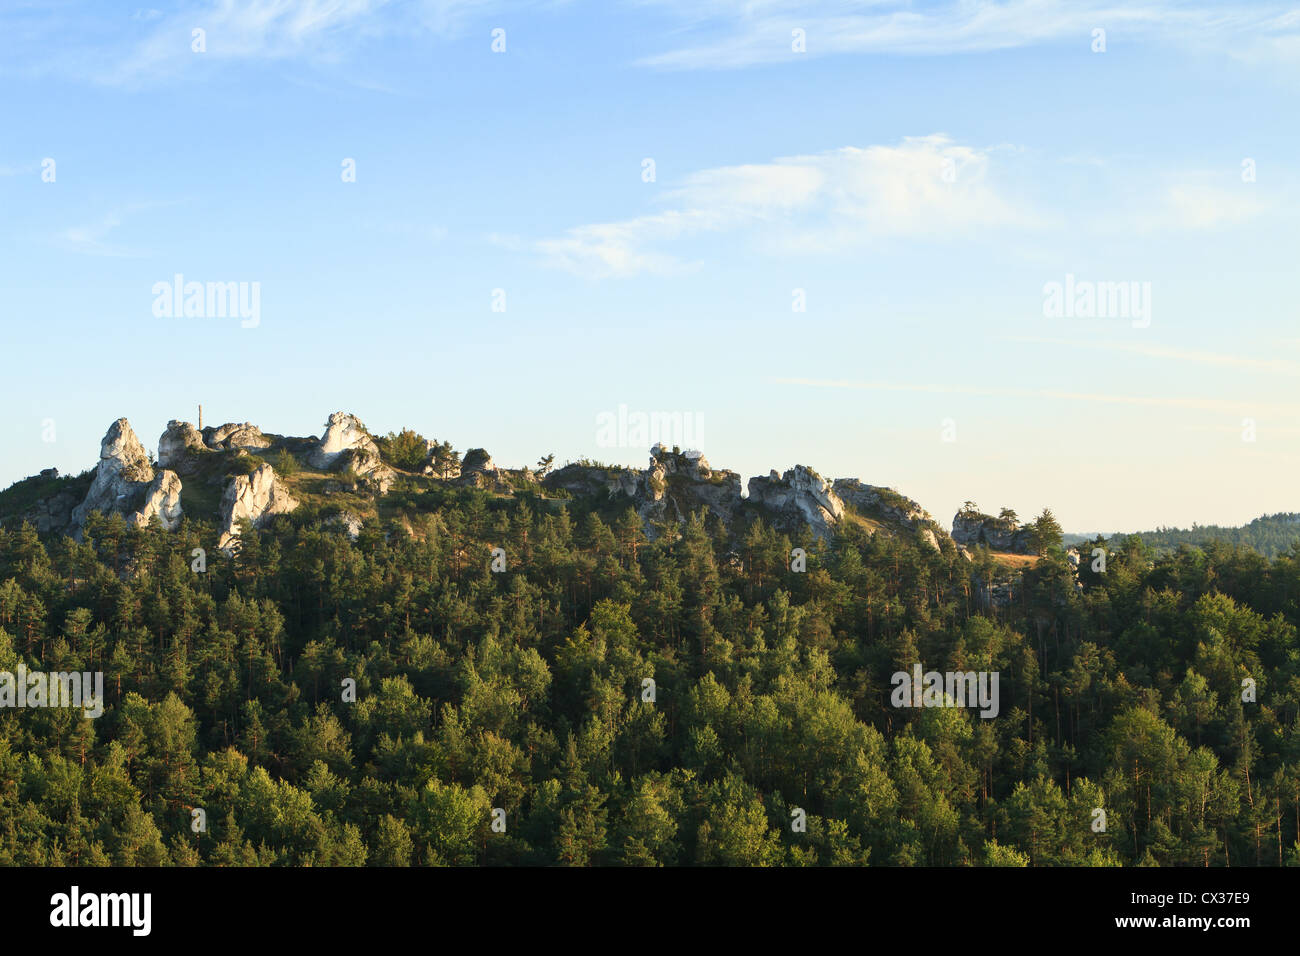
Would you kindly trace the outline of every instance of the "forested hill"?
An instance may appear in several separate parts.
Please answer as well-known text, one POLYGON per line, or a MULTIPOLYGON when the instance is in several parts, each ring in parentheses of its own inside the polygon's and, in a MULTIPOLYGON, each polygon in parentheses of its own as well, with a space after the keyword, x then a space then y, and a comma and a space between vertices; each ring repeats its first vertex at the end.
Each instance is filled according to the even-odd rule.
MULTIPOLYGON (((1289 551, 1300 539, 1300 513, 1278 513, 1259 517, 1241 527, 1223 527, 1215 525, 1193 525, 1191 529, 1165 528, 1135 533, 1145 544, 1160 551, 1174 550, 1184 544, 1200 547, 1212 541, 1250 548, 1267 557, 1275 557, 1289 551)), ((1066 535, 1067 544, 1079 544, 1094 540, 1092 535, 1066 535)), ((1117 545, 1124 535, 1118 534, 1110 537, 1111 546, 1117 545)))
POLYGON ((102 672, 103 716, 68 707, 0 707, 0 863, 102 865, 1266 865, 1300 863, 1300 553, 1272 558, 1218 543, 1162 556, 1131 538, 1104 563, 1072 565, 1047 521, 1035 523, 1035 555, 1007 564, 983 546, 961 548, 848 512, 822 529, 779 506, 783 487, 768 487, 770 508, 733 513, 730 527, 706 505, 680 515, 690 489, 726 488, 696 462, 636 480, 608 475, 590 492, 574 471, 559 485, 519 484, 472 452, 461 463, 471 480, 447 480, 356 456, 325 462, 319 444, 269 438, 260 464, 245 449, 165 450, 185 481, 183 514, 171 506, 172 482, 139 461, 116 425, 99 470, 68 485, 50 475, 40 491, 98 502, 122 486, 128 510, 77 507, 75 532, 40 531, 28 520, 0 528, 0 671, 102 672), (998 683, 997 705, 981 711, 940 694, 899 695, 899 674, 976 672, 998 683), (640 514, 645 501, 675 501, 671 509, 640 514), (252 497, 262 510, 254 522, 242 508, 252 497))

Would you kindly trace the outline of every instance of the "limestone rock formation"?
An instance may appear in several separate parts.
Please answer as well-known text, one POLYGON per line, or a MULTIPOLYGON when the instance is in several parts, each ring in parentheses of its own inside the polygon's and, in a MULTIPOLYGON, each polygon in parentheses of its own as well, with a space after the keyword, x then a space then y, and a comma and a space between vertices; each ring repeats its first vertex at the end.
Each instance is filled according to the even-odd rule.
POLYGON ((459 474, 455 480, 457 484, 505 493, 509 493, 510 489, 489 454, 483 448, 472 448, 467 450, 460 465, 459 474))
MULTIPOLYGON (((625 496, 646 524, 658 522, 683 522, 693 513, 706 509, 728 525, 735 519, 743 505, 740 476, 733 471, 712 469, 706 459, 698 452, 674 452, 657 445, 652 451, 648 467, 642 471, 616 466, 607 467, 581 463, 567 465, 546 475, 541 483, 544 488, 553 490, 562 489, 577 497, 602 494, 610 498, 625 496)), ((653 535, 653 527, 646 530, 653 535)))
MULTIPOLYGON (((1030 530, 1004 519, 964 510, 955 517, 952 538, 914 501, 890 489, 851 479, 828 480, 807 465, 751 479, 746 499, 738 473, 713 467, 700 452, 655 445, 645 468, 599 465, 584 460, 541 475, 528 469, 501 469, 484 448, 472 448, 453 466, 451 445, 428 441, 424 473, 505 496, 524 489, 606 499, 619 510, 631 506, 651 536, 706 509, 736 537, 757 517, 792 535, 807 527, 823 538, 848 520, 865 529, 903 535, 945 551, 955 542, 964 557, 976 546, 1023 553, 1030 551, 1030 530)), ((241 518, 262 525, 269 516, 294 510, 297 504, 272 466, 264 463, 250 474, 230 478, 228 469, 249 471, 249 452, 274 447, 332 475, 318 487, 325 493, 386 493, 399 474, 382 460, 378 444, 356 416, 340 411, 330 415, 320 439, 267 437, 255 425, 230 423, 198 432, 189 422, 172 420, 160 438, 158 473, 125 418, 114 423, 103 439, 98 467, 75 480, 60 479, 52 469, 28 480, 46 492, 20 514, 4 516, 6 521, 30 520, 40 533, 80 532, 89 511, 117 512, 140 526, 157 519, 168 529, 178 528, 182 517, 181 478, 224 488, 220 506, 220 546, 228 551, 236 543, 241 518)), ((327 519, 355 538, 360 530, 360 518, 346 511, 327 519)), ((203 484, 192 489, 196 501, 205 501, 203 484)))
POLYGON ((263 525, 273 515, 291 512, 298 507, 298 502, 293 498, 278 484, 275 472, 271 465, 264 464, 251 474, 231 478, 224 492, 221 504, 222 528, 218 546, 223 551, 229 553, 233 551, 240 533, 239 523, 241 519, 247 519, 256 527, 263 525))
POLYGON ((706 458, 698 451, 670 451, 661 444, 652 449, 649 466, 642 474, 644 500, 637 512, 646 522, 684 522, 694 512, 707 511, 730 527, 739 515, 744 502, 740 476, 733 471, 712 468, 706 458))
POLYGON ((154 471, 147 454, 126 418, 120 418, 111 425, 101 443, 100 458, 91 486, 81 504, 72 510, 72 524, 79 529, 84 525, 87 515, 93 511, 130 514, 140 508, 144 501, 146 491, 154 480, 154 471))
POLYGON ((631 469, 607 469, 573 462, 551 472, 542 481, 543 487, 552 490, 562 490, 576 498, 602 495, 614 497, 621 493, 634 498, 643 486, 644 477, 641 473, 631 469))
POLYGON ((459 467, 459 472, 453 480, 456 484, 488 490, 497 494, 508 495, 513 494, 516 486, 522 483, 538 484, 536 475, 528 468, 512 469, 499 468, 488 453, 483 448, 472 448, 467 450, 459 467))
POLYGON ((698 450, 672 451, 660 442, 651 449, 650 470, 659 472, 663 476, 680 475, 690 480, 708 481, 713 479, 714 472, 706 458, 698 450))
POLYGON ((495 473, 497 469, 490 455, 483 448, 472 448, 465 453, 462 463, 462 471, 478 471, 495 473))
POLYGON ((670 451, 660 443, 650 449, 650 465, 642 472, 621 472, 614 476, 617 488, 637 501, 637 513, 648 523, 686 522, 692 512, 706 510, 730 526, 744 504, 739 475, 734 471, 714 470, 699 451, 670 451))
POLYGON ((363 524, 362 518, 351 512, 345 511, 327 518, 323 523, 327 526, 340 528, 346 533, 352 541, 356 541, 363 524))
POLYGON ((856 479, 839 479, 832 483, 810 467, 798 465, 783 473, 750 479, 748 501, 741 496, 741 479, 735 472, 714 469, 699 451, 671 451, 657 444, 645 470, 571 463, 547 475, 542 481, 544 489, 567 491, 572 497, 625 495, 642 519, 648 523, 683 521, 693 512, 706 508, 739 534, 747 505, 760 513, 766 522, 792 533, 807 523, 819 537, 828 537, 847 516, 847 506, 893 533, 915 533, 932 548, 939 551, 949 536, 936 521, 914 501, 888 488, 868 485, 856 479))
MULTIPOLYGON (((84 497, 86 491, 68 487, 64 487, 37 500, 34 504, 18 517, 18 521, 30 523, 39 534, 62 534, 73 530, 72 513, 84 497)), ((23 483, 54 482, 59 480, 59 471, 55 468, 44 469, 37 475, 24 479, 23 483)))
POLYGON ((203 440, 210 449, 217 450, 241 448, 254 450, 269 447, 271 442, 256 425, 246 422, 244 423, 227 423, 217 427, 210 427, 203 429, 203 440))
POLYGON ((916 531, 927 544, 935 550, 941 550, 941 541, 948 536, 941 526, 916 502, 888 488, 869 485, 855 478, 835 480, 833 490, 843 503, 865 517, 880 521, 889 526, 900 530, 909 529, 916 531))
POLYGON ((954 515, 952 530, 952 540, 967 549, 983 545, 994 551, 1021 554, 1034 554, 1031 529, 1011 519, 991 516, 977 511, 963 510, 954 515))
POLYGON ((802 520, 808 524, 818 536, 825 537, 844 516, 843 503, 833 489, 832 482, 822 477, 814 470, 802 465, 797 465, 780 476, 773 470, 768 477, 755 477, 750 479, 748 486, 750 503, 774 513, 777 524, 788 524, 802 520))
POLYGON ((159 518, 165 530, 174 531, 181 525, 182 509, 180 495, 182 487, 181 481, 175 472, 168 470, 161 470, 146 489, 143 503, 138 511, 131 516, 130 520, 138 525, 147 526, 155 515, 159 518))
POLYGON ((158 463, 160 467, 173 470, 181 475, 191 474, 197 469, 197 456, 208 450, 202 435, 188 422, 172 420, 159 438, 158 449, 158 463))
POLYGON ((39 501, 23 518, 31 523, 39 534, 60 533, 70 530, 73 526, 72 513, 78 503, 76 493, 64 491, 39 501))
POLYGON ((329 418, 319 444, 309 455, 309 463, 314 467, 322 470, 345 471, 349 469, 359 478, 369 483, 381 494, 385 494, 396 477, 396 472, 381 461, 379 447, 359 419, 349 413, 335 412, 329 418))
POLYGON ((317 448, 311 453, 310 462, 313 467, 323 470, 329 470, 346 450, 356 450, 362 453, 362 457, 379 457, 379 448, 364 426, 354 415, 340 411, 330 415, 317 448))

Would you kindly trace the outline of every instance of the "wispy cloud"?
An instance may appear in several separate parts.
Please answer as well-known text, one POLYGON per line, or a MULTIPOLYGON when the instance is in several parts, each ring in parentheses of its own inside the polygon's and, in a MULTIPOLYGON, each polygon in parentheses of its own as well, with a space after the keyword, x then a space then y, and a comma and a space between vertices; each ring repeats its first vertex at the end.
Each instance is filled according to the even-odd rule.
POLYGON ((1035 216, 1006 197, 989 182, 990 150, 955 144, 946 135, 906 138, 897 146, 847 147, 818 154, 779 158, 767 163, 725 167, 699 171, 662 196, 663 211, 624 220, 576 226, 560 236, 535 241, 534 249, 555 265, 592 278, 635 276, 642 273, 669 274, 690 268, 692 264, 661 246, 705 234, 740 233, 772 252, 787 253, 836 251, 873 238, 898 237, 956 238, 976 228, 1034 224, 1035 216))
POLYGON ((1284 359, 1251 357, 1146 344, 1083 341, 1046 337, 1020 336, 1007 336, 1004 340, 1024 343, 1060 346, 1071 349, 1087 349, 1130 354, 1159 359, 1215 366, 1276 373, 1291 376, 1300 375, 1300 362, 1284 359))
MULTIPOLYGON (((1189 424, 1182 427, 1178 430, 1185 432, 1222 434, 1227 435, 1240 435, 1242 430, 1241 426, 1236 424, 1189 424)), ((1267 425, 1258 430, 1267 436, 1283 435, 1282 436, 1300 435, 1300 428, 1292 427, 1279 427, 1267 425)))
POLYGON ((1269 206, 1257 198, 1251 186, 1245 184, 1231 189, 1200 183, 1180 183, 1170 187, 1165 198, 1166 219, 1176 228, 1195 229, 1208 229, 1244 223, 1266 212, 1269 206))
POLYGON ((153 19, 157 25, 124 56, 97 77, 107 83, 129 83, 147 76, 170 73, 199 54, 214 59, 280 59, 305 56, 329 58, 337 54, 340 42, 352 43, 374 30, 367 19, 389 4, 389 0, 217 0, 211 3, 190 5, 177 12, 153 19), (202 30, 203 54, 195 53, 195 30, 202 30))
POLYGON ((88 255, 124 258, 141 258, 153 254, 148 251, 130 247, 109 241, 112 234, 128 220, 142 213, 157 209, 183 205, 187 200, 155 200, 132 203, 110 211, 98 220, 68 227, 57 232, 53 238, 55 244, 69 252, 88 255))
POLYGON ((1156 36, 1209 47, 1215 38, 1236 38, 1237 55, 1243 59, 1300 56, 1300 25, 1286 6, 1274 4, 1248 9, 1237 3, 1198 3, 1181 0, 1156 0, 1121 5, 1110 0, 956 0, 924 5, 905 0, 645 0, 687 25, 679 29, 689 40, 677 48, 642 59, 643 65, 671 69, 726 69, 795 61, 798 57, 843 54, 930 55, 995 51, 1072 39, 1088 50, 1093 29, 1100 28, 1117 37, 1156 36), (804 31, 806 53, 792 52, 793 30, 804 31))
POLYGON ((128 258, 140 257, 140 252, 107 241, 111 233, 121 225, 121 219, 116 215, 110 214, 98 222, 68 227, 55 236, 56 244, 68 251, 89 255, 128 258))
MULTIPOLYGON (((1288 170, 1279 171, 1272 163, 1267 168, 1268 182, 1247 180, 1245 163, 1229 162, 1218 168, 1153 168, 1143 163, 1140 157, 1120 153, 1091 163, 1096 171, 1089 188, 1105 191, 1106 201, 1089 205, 1086 214, 1071 219, 1072 229, 1083 228, 1101 234, 1132 236, 1229 230, 1266 219, 1289 223, 1296 216, 1296 193, 1288 170)), ((1062 165, 1077 166, 1072 162, 1062 160, 1062 165)))
MULTIPOLYGON (((988 52, 1054 43, 1074 43, 1087 51, 1095 28, 1106 29, 1115 42, 1169 40, 1189 48, 1229 55, 1241 61, 1293 64, 1300 59, 1300 17, 1289 6, 1270 1, 1250 7, 1228 0, 1153 0, 1124 4, 1109 0, 647 0, 623 0, 618 6, 632 13, 638 34, 671 36, 672 48, 638 59, 640 66, 671 70, 729 69, 794 62, 835 54, 936 55, 988 52), (804 36, 804 53, 793 52, 793 30, 804 36)), ((206 55, 210 60, 339 62, 376 37, 453 37, 487 24, 489 18, 533 8, 544 12, 579 4, 578 0, 184 0, 161 8, 142 8, 123 18, 102 5, 65 6, 43 20, 24 9, 0 20, 10 40, 6 65, 38 73, 57 72, 110 84, 136 85, 177 75, 193 63, 192 30, 206 30, 206 55)), ((593 17, 614 6, 606 0, 585 0, 593 17)))
POLYGON ((1038 400, 1044 399, 1098 404, 1199 410, 1235 414, 1300 414, 1300 405, 1251 402, 1210 398, 1162 396, 1139 396, 1104 393, 1077 392, 1064 390, 977 386, 944 383, 940 384, 914 384, 797 378, 775 378, 772 383, 835 389, 996 397, 1038 400))
MULTIPOLYGON (((141 86, 172 78, 206 62, 299 62, 319 67, 354 61, 356 52, 371 40, 396 37, 450 37, 461 34, 475 21, 507 8, 506 0, 183 0, 157 8, 141 8, 124 17, 94 3, 64 6, 38 17, 21 10, 10 15, 0 12, 0 39, 10 40, 4 66, 37 75, 53 73, 108 85, 141 86), (40 49, 39 58, 26 55, 40 49)), ((527 0, 516 0, 508 8, 519 9, 527 0)))

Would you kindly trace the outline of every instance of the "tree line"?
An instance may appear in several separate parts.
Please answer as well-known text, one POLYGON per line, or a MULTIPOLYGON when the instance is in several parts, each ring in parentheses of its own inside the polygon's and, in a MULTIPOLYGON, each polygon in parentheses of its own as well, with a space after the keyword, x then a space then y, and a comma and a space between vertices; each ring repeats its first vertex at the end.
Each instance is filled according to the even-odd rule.
POLYGON ((981 550, 973 558, 845 523, 829 541, 779 532, 759 521, 731 530, 706 513, 648 531, 632 510, 493 496, 474 489, 398 490, 354 540, 310 507, 243 534, 241 552, 228 559, 215 550, 215 527, 186 518, 179 532, 129 526, 120 516, 91 515, 83 541, 41 538, 28 526, 0 532, 0 670, 103 671, 106 701, 97 721, 69 708, 0 709, 0 863, 28 865, 1300 865, 1300 547, 1274 557, 1216 542, 1160 554, 1136 537, 1114 542, 1104 571, 1072 567, 1056 542, 1033 567, 1008 569, 981 550), (891 675, 920 663, 927 670, 997 672, 1002 704, 994 720, 960 708, 897 709, 890 703, 891 675), (791 571, 790 551, 805 548, 807 571, 791 571), (491 571, 494 548, 505 552, 505 571, 491 571))

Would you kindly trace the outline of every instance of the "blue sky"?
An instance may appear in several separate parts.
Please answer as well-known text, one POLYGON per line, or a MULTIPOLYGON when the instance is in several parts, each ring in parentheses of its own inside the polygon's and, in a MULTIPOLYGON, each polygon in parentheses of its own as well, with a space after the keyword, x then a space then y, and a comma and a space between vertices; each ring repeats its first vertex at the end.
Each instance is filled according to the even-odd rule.
POLYGON ((1069 531, 1243 522, 1261 513, 1300 509, 1293 476, 1300 461, 1300 313, 1292 286, 1300 250, 1300 8, 1283 3, 911 2, 664 0, 529 3, 236 0, 161 5, 0 2, 0 77, 6 85, 0 142, 0 279, 4 289, 0 485, 53 465, 72 473, 94 464, 105 428, 124 414, 151 448, 168 420, 247 421, 281 434, 319 434, 330 411, 352 410, 375 432, 408 426, 461 447, 485 446, 501 465, 532 464, 543 453, 643 465, 647 449, 603 445, 596 421, 618 410, 683 415, 711 463, 751 476, 800 464, 904 491, 946 524, 964 499, 1030 516, 1049 505, 1069 531), (155 284, 185 281, 258 283, 258 318, 156 316, 155 284), (1116 315, 1049 314, 1047 287, 1124 282, 1138 297, 1116 315))

